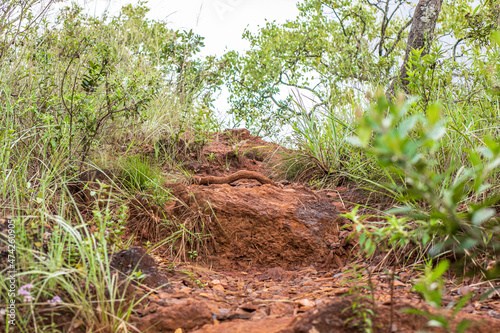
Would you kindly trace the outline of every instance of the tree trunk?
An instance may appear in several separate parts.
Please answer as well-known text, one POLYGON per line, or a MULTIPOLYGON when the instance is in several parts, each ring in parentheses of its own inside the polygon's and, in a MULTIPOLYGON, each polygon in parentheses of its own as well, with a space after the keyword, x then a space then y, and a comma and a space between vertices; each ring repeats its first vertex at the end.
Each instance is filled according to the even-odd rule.
POLYGON ((396 89, 404 89, 407 93, 407 86, 409 82, 407 78, 407 63, 412 50, 417 49, 423 49, 422 55, 427 54, 430 48, 434 31, 442 4, 444 0, 420 0, 417 5, 413 16, 403 63, 400 69, 399 76, 394 79, 386 93, 387 98, 390 99, 395 95, 396 89))

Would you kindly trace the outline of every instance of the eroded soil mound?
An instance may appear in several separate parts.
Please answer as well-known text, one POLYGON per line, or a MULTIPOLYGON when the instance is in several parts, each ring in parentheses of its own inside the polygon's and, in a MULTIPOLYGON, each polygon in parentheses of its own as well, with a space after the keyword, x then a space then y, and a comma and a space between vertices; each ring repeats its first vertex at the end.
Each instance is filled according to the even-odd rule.
POLYGON ((343 266, 353 246, 347 241, 350 231, 341 228, 349 222, 338 216, 338 211, 327 195, 319 195, 302 186, 288 186, 283 188, 270 185, 251 185, 231 186, 227 184, 203 186, 194 185, 190 186, 176 184, 171 186, 172 192, 179 201, 169 214, 173 216, 187 216, 186 211, 197 211, 203 214, 213 237, 213 246, 206 255, 211 262, 220 266, 230 263, 234 267, 244 268, 254 265, 279 266, 285 268, 301 268, 312 264, 324 267, 336 267, 343 266))
POLYGON ((286 150, 282 147, 276 144, 265 141, 257 136, 252 136, 247 129, 230 129, 220 133, 215 133, 211 136, 211 140, 198 151, 181 150, 177 157, 184 162, 184 167, 191 172, 199 176, 225 176, 241 170, 256 171, 268 176, 273 173, 273 167, 281 161, 281 153, 286 150))

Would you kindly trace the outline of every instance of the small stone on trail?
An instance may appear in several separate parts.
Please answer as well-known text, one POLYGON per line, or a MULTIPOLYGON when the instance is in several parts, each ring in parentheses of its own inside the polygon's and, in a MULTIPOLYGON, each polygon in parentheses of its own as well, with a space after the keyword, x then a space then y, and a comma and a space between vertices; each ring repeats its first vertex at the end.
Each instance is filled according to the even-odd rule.
POLYGON ((397 279, 394 279, 394 285, 397 286, 401 286, 405 287, 406 285, 406 284, 402 282, 397 279))
POLYGON ((244 303, 240 308, 248 312, 252 312, 256 311, 259 307, 258 305, 251 303, 244 303))
POLYGON ((497 312, 493 310, 490 310, 486 313, 490 316, 497 319, 500 319, 500 313, 497 312))
POLYGON ((245 290, 245 282, 242 280, 241 280, 237 282, 237 286, 239 291, 241 291, 245 290))
POLYGON ((222 293, 226 292, 225 291, 225 289, 221 284, 217 284, 213 286, 212 289, 217 292, 222 293))
POLYGON ((463 296, 469 294, 471 292, 473 292, 473 288, 469 286, 465 286, 458 288, 457 291, 459 295, 463 296))
POLYGON ((407 282, 410 276, 408 273, 404 272, 403 272, 399 274, 399 277, 401 281, 406 282, 407 282))
POLYGON ((150 256, 142 247, 132 247, 132 248, 113 254, 110 265, 114 268, 120 271, 126 275, 131 275, 135 272, 140 272, 146 276, 141 280, 141 284, 147 285, 149 287, 154 288, 162 286, 168 283, 168 279, 166 275, 158 269, 155 259, 150 256))
POLYGON ((204 297, 210 299, 214 299, 214 295, 210 293, 200 293, 199 296, 204 297))
POLYGON ((171 294, 169 293, 163 292, 159 292, 158 295, 159 298, 162 299, 166 299, 171 297, 171 294))
POLYGON ((301 307, 314 307, 316 305, 315 302, 313 302, 307 299, 300 299, 302 300, 298 300, 297 303, 299 305, 299 309, 301 307))
POLYGON ((209 282, 209 286, 212 287, 215 285, 221 284, 221 281, 217 279, 215 279, 209 282))
POLYGON ((272 302, 268 307, 267 311, 269 315, 270 316, 278 318, 279 317, 289 316, 293 315, 295 307, 295 304, 288 302, 272 302))

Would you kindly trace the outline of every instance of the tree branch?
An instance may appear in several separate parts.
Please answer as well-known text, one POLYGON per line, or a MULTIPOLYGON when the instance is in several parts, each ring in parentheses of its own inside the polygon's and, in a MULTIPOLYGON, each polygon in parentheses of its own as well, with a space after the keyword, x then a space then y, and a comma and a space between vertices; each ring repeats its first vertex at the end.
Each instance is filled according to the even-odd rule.
POLYGON ((399 42, 401 40, 402 32, 408 28, 411 25, 412 19, 410 19, 399 29, 396 40, 395 41, 391 47, 384 55, 384 57, 386 57, 391 53, 392 53, 399 42))

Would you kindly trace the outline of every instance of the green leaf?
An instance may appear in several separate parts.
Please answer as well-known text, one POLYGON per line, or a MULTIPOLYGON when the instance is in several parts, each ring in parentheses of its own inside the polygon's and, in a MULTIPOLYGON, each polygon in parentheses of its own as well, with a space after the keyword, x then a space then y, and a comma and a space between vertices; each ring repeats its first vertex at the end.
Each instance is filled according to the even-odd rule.
POLYGON ((367 254, 372 254, 370 253, 371 251, 372 242, 371 238, 368 238, 366 241, 365 246, 365 250, 369 253, 367 254))
POLYGON ((363 246, 364 243, 366 239, 366 234, 364 233, 362 233, 359 238, 359 245, 362 246, 363 246))
POLYGON ((419 315, 427 315, 427 311, 426 313, 425 311, 413 308, 405 308, 401 310, 400 311, 400 312, 405 313, 419 315))
POLYGON ((495 210, 491 208, 483 208, 473 213, 472 219, 472 223, 477 226, 479 226, 490 219, 492 217, 496 214, 495 210))
POLYGON ((471 321, 467 319, 463 319, 457 326, 456 328, 456 332, 458 333, 462 333, 466 332, 466 329, 470 326, 471 322, 471 321))
POLYGON ((500 31, 494 31, 491 35, 491 37, 492 41, 496 43, 499 47, 500 45, 500 31))
POLYGON ((435 125, 439 120, 441 116, 441 105, 437 103, 434 103, 430 105, 427 110, 427 119, 431 125, 435 125))
POLYGON ((428 321, 427 326, 434 327, 447 327, 447 323, 445 318, 435 318, 428 321))
POLYGON ((475 293, 470 293, 460 298, 460 299, 455 305, 452 312, 452 317, 453 317, 466 305, 468 301, 474 294, 475 293))
POLYGON ((406 137, 411 130, 415 127, 418 121, 417 117, 413 116, 411 116, 402 122, 399 127, 399 132, 401 136, 402 137, 406 137))
POLYGON ((437 141, 442 138, 445 133, 446 133, 446 129, 445 127, 440 125, 436 125, 431 129, 426 132, 426 138, 430 140, 437 141))
POLYGON ((412 211, 414 209, 410 206, 404 206, 400 207, 397 207, 389 209, 386 213, 389 214, 393 215, 406 214, 412 211))
POLYGON ((438 264, 432 271, 429 278, 430 278, 431 281, 435 281, 441 277, 448 269, 449 265, 449 261, 447 260, 443 260, 438 263, 438 264))
POLYGON ((469 237, 462 240, 459 245, 459 249, 463 250, 461 251, 469 250, 478 244, 478 241, 469 237))
POLYGON ((425 247, 428 243, 430 239, 430 235, 428 233, 424 233, 422 237, 422 242, 425 247))

